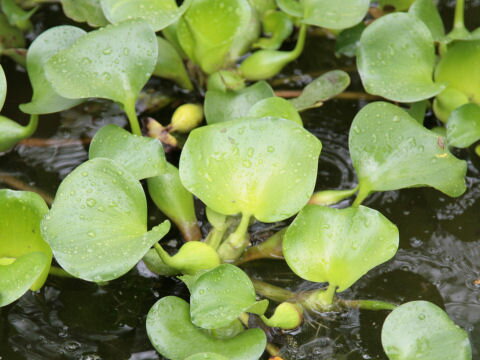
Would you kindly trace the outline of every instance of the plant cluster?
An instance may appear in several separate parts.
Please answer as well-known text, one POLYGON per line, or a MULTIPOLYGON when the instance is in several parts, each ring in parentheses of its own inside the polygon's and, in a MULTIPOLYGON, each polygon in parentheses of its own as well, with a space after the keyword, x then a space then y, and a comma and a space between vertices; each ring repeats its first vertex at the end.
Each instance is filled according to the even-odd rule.
MULTIPOLYGON (((361 204, 372 193, 427 185, 455 198, 465 193, 466 162, 452 155, 451 147, 468 147, 480 139, 480 32, 468 32, 463 24, 463 0, 457 1, 454 29, 447 35, 433 0, 381 1, 381 5, 395 6, 398 11, 364 22, 371 3, 367 0, 185 0, 179 7, 174 0, 61 0, 66 16, 99 28, 88 32, 72 25, 54 27, 40 34, 31 44, 23 59, 24 32, 31 27, 30 18, 36 9, 24 10, 40 1, 1 0, 2 53, 25 65, 33 88, 32 101, 19 107, 32 118, 26 127, 0 116, 0 151, 6 151, 36 130, 39 115, 63 111, 95 97, 108 99, 120 104, 129 120, 131 132, 111 124, 98 131, 89 146, 89 158, 62 181, 50 210, 39 194, 0 189, 0 306, 11 304, 29 290, 39 290, 49 275, 65 272, 74 277, 101 284, 120 277, 142 261, 156 274, 181 278, 190 292, 190 302, 174 296, 161 297, 147 315, 146 328, 152 344, 161 355, 174 360, 214 359, 258 360, 266 349, 277 355, 262 328, 249 328, 249 317, 256 316, 268 327, 290 330, 301 325, 305 311, 340 312, 349 308, 392 311, 383 325, 382 344, 389 359, 463 360, 472 358, 468 333, 454 324, 440 307, 422 300, 399 305, 374 300, 346 299, 339 295, 372 269, 392 258, 399 248, 399 230, 382 213, 361 204), (344 55, 357 55, 358 70, 366 91, 390 100, 409 104, 409 109, 383 100, 368 104, 355 115, 349 134, 349 150, 359 184, 353 189, 314 192, 322 143, 304 128, 300 112, 318 106, 345 90, 351 81, 347 73, 334 69, 311 82, 297 98, 287 100, 277 96, 266 80, 301 55, 309 27, 321 27, 337 35, 337 50, 344 55), (167 132, 189 133, 181 152, 179 167, 167 162, 161 141, 143 134, 134 107, 144 86, 153 75, 170 79, 186 90, 206 91, 203 106, 188 103, 177 108, 167 132), (294 293, 248 277, 240 265, 258 258, 282 258, 299 278, 324 285, 308 292, 294 293), (170 231, 170 220, 147 229, 147 200, 143 184, 154 204, 177 226, 186 241, 175 254, 168 253, 159 241, 170 231), (260 244, 250 245, 249 227, 253 222, 274 223, 296 216, 291 224, 260 244), (204 204, 211 231, 203 239, 194 205, 194 196, 204 204), (434 112, 447 127, 429 130, 422 124, 431 97, 434 112), (298 28, 296 46, 290 51, 278 49, 298 28), (353 196, 355 200, 346 208, 329 207, 353 196), (52 266, 52 258, 62 269, 52 266)), ((5 100, 7 86, 3 70, 0 79, 0 103, 5 100)))

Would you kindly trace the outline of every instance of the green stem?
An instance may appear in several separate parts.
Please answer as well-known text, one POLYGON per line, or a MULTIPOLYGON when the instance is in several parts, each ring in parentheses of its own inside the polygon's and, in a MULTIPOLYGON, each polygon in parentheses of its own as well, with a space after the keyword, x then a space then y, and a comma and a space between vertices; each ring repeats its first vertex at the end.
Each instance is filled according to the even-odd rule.
POLYGON ((55 266, 51 266, 49 270, 49 274, 55 276, 65 278, 76 278, 64 270, 60 268, 55 266))
POLYGON ((218 250, 220 257, 223 261, 229 262, 233 262, 239 258, 242 254, 244 250, 249 244, 248 230, 251 214, 242 214, 241 220, 237 228, 233 233, 229 235, 225 242, 221 244, 218 250))
POLYGON ((296 295, 295 293, 268 283, 259 280, 251 279, 254 286, 256 293, 262 296, 277 302, 284 302, 290 300, 295 299, 296 295))
POLYGON ((253 260, 262 259, 274 259, 278 260, 284 258, 282 248, 283 241, 283 237, 287 229, 288 228, 284 228, 273 235, 266 240, 259 244, 255 246, 250 247, 242 254, 241 258, 237 260, 236 265, 239 265, 253 260))
POLYGON ((222 241, 224 235, 227 229, 226 227, 224 228, 213 228, 208 235, 205 241, 206 243, 216 250, 220 245, 222 241))
POLYGON ((154 247, 162 262, 171 267, 175 268, 176 267, 171 264, 171 257, 163 248, 159 243, 155 243, 154 246, 154 247))
POLYGON ((335 204, 341 201, 354 195, 358 190, 358 185, 356 187, 350 190, 331 190, 321 191, 314 193, 310 199, 309 203, 312 204, 326 206, 335 204))
POLYGON ((28 125, 24 127, 24 137, 26 138, 31 136, 37 130, 39 117, 38 115, 31 115, 30 118, 28 125))
POLYGON ((304 47, 306 39, 307 30, 307 26, 306 24, 302 24, 300 28, 300 29, 297 41, 295 48, 291 51, 290 60, 291 61, 295 60, 297 58, 302 54, 304 47))
POLYGON ((333 284, 329 284, 328 288, 325 290, 319 290, 314 292, 316 299, 321 305, 325 306, 329 306, 333 304, 334 299, 337 287, 333 284))
POLYGON ((341 306, 345 308, 355 308, 374 311, 379 310, 393 310, 398 306, 391 303, 381 301, 369 300, 347 300, 339 299, 337 303, 341 306))
POLYGON ((363 201, 369 196, 370 192, 367 187, 363 187, 359 185, 359 190, 357 196, 354 201, 352 205, 352 207, 357 207, 362 204, 363 201))
POLYGON ((454 29, 466 30, 464 23, 464 6, 465 0, 457 0, 456 2, 454 18, 454 29))
POLYGON ((140 127, 138 118, 136 113, 135 104, 135 100, 133 99, 134 100, 130 100, 124 104, 124 109, 130 123, 131 130, 133 134, 140 136, 142 136, 141 128, 140 127))

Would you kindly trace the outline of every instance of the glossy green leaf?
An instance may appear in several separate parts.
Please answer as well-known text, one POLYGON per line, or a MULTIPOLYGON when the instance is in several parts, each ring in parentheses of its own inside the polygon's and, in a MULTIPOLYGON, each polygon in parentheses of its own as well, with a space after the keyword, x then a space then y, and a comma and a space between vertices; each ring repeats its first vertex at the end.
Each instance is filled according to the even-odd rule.
POLYGON ((22 31, 14 26, 10 25, 7 18, 4 14, 0 13, 0 50, 15 48, 25 48, 25 39, 22 31))
POLYGON ((194 326, 191 322, 189 304, 180 298, 172 296, 168 296, 161 299, 153 306, 148 314, 146 323, 148 336, 153 345, 160 354, 165 357, 172 360, 183 360, 188 357, 199 353, 212 352, 223 356, 231 360, 258 360, 264 351, 266 344, 266 337, 264 332, 259 329, 253 329, 247 330, 232 338, 228 339, 218 339, 211 336, 206 331, 194 326))
POLYGON ((15 261, 9 266, 0 265, 0 269, 5 277, 3 286, 0 286, 0 306, 5 305, 7 300, 13 301, 24 293, 28 288, 39 290, 47 278, 52 256, 52 251, 40 234, 40 221, 49 208, 38 194, 24 191, 15 191, 3 189, 0 193, 0 237, 0 259, 15 261), (30 264, 33 269, 28 269, 30 264))
POLYGON ((301 3, 296 0, 276 0, 278 6, 282 11, 291 16, 295 18, 301 18, 303 15, 303 9, 301 3))
POLYGON ((388 99, 403 102, 413 102, 423 100, 435 96, 444 89, 444 84, 434 83, 432 77, 436 59, 433 39, 430 31, 424 23, 416 17, 410 14, 400 13, 394 13, 382 17, 366 28, 361 37, 357 57, 357 66, 363 84, 368 93, 384 97, 388 99))
POLYGON ((297 216, 286 232, 283 242, 283 253, 290 268, 298 275, 307 280, 317 282, 329 282, 330 286, 338 287, 339 292, 346 290, 362 276, 375 267, 387 261, 394 256, 398 248, 399 240, 398 228, 378 211, 363 206, 338 209, 314 205, 307 205, 297 216))
POLYGON ((90 32, 76 41, 74 45, 57 53, 48 60, 45 67, 47 78, 52 84, 54 89, 62 96, 73 99, 80 98, 100 97, 116 101, 126 106, 132 106, 141 90, 153 72, 157 57, 157 42, 155 34, 148 24, 139 20, 131 20, 90 32))
POLYGON ((51 256, 49 257, 43 253, 39 252, 32 252, 19 257, 19 258, 12 263, 7 265, 0 264, 0 307, 6 306, 18 299, 33 286, 39 279, 42 273, 47 268, 47 272, 50 266, 51 256))
POLYGON ((229 360, 229 358, 223 356, 215 353, 209 353, 200 353, 190 356, 184 360, 229 360))
POLYGON ((32 115, 29 122, 26 126, 22 126, 14 121, 10 119, 0 115, 0 152, 9 151, 17 142, 30 136, 34 133, 37 128, 38 124, 38 115, 32 115))
POLYGON ((169 163, 167 165, 162 173, 158 176, 150 178, 147 181, 149 194, 157 207, 170 219, 175 223, 180 230, 183 236, 187 241, 196 240, 200 240, 202 236, 198 226, 197 219, 195 212, 193 195, 183 186, 180 180, 179 172, 177 168, 169 163))
POLYGON ((124 167, 138 180, 149 178, 160 175, 165 171, 166 163, 163 147, 161 143, 156 139, 134 135, 114 124, 110 124, 103 127, 96 133, 90 145, 89 154, 89 159, 100 158, 107 158, 113 160, 124 167))
POLYGON ((78 22, 86 22, 90 25, 94 27, 106 26, 108 24, 108 20, 105 17, 103 11, 101 7, 101 0, 61 0, 63 10, 66 16, 78 22))
POLYGON ((190 90, 194 89, 184 65, 183 60, 174 47, 166 40, 160 37, 157 37, 158 47, 158 52, 157 63, 153 73, 154 75, 174 81, 184 88, 190 90))
POLYGON ((465 104, 452 112, 447 123, 447 137, 448 145, 460 148, 464 148, 468 147, 480 139, 480 105, 474 104, 465 104))
POLYGON ((252 106, 261 100, 275 96, 274 92, 270 85, 264 81, 260 81, 246 88, 236 91, 226 90, 228 91, 211 90, 207 91, 205 99, 204 110, 207 123, 211 124, 228 121, 247 116, 252 106))
POLYGON ((27 70, 33 90, 33 96, 30 103, 20 105, 20 109, 24 112, 30 114, 44 114, 57 112, 65 110, 77 105, 83 101, 79 99, 68 99, 58 95, 46 77, 45 72, 45 65, 50 58, 61 50, 68 48, 79 38, 85 35, 85 31, 79 28, 71 26, 59 26, 50 29, 44 32, 37 37, 31 45, 27 54, 27 70))
POLYGON ((379 0, 379 4, 383 7, 388 6, 394 7, 396 11, 401 11, 406 10, 416 1, 414 0, 379 0))
POLYGON ((300 96, 291 100, 292 104, 300 111, 319 106, 325 101, 343 92, 350 84, 350 77, 346 72, 339 70, 333 70, 321 75, 304 88, 300 96))
POLYGON ((356 56, 357 51, 362 33, 366 29, 366 25, 362 22, 357 25, 351 28, 343 30, 339 34, 336 39, 335 52, 336 56, 343 55, 350 57, 356 56))
POLYGON ((350 28, 360 23, 367 13, 370 5, 370 0, 345 0, 341 1, 321 0, 300 0, 304 11, 302 22, 308 24, 335 30, 350 28))
POLYGON ((456 197, 464 193, 466 189, 464 177, 466 173, 466 162, 458 159, 451 154, 445 145, 443 137, 439 136, 423 127, 404 110, 394 105, 383 102, 375 102, 364 107, 356 116, 351 127, 349 137, 349 147, 351 157, 359 178, 360 192, 365 197, 370 191, 385 191, 417 186, 430 186, 450 196, 456 197))
POLYGON ((10 24, 24 31, 26 31, 32 28, 32 24, 29 19, 36 12, 38 8, 34 8, 29 11, 24 10, 13 0, 1 0, 2 11, 7 17, 10 24))
POLYGON ((201 127, 191 133, 182 152, 180 163, 180 177, 185 187, 216 212, 226 215, 242 214, 255 216, 259 221, 272 222, 283 220, 297 213, 308 201, 314 189, 319 155, 321 150, 321 142, 299 125, 284 119, 267 118, 265 119, 243 119, 201 127))
POLYGON ((141 184, 123 167, 112 160, 103 158, 97 158, 83 163, 64 179, 59 188, 51 209, 42 222, 42 235, 50 245, 57 261, 69 273, 82 279, 97 282, 108 281, 119 277, 128 271, 145 255, 152 245, 158 241, 168 232, 171 224, 167 221, 147 232, 147 205, 141 184))
POLYGON ((416 0, 409 9, 409 13, 410 13, 420 19, 429 29, 431 33, 434 40, 439 41, 443 39, 445 35, 444 25, 437 7, 433 0, 416 0))
POLYGON ((131 19, 141 19, 149 24, 155 32, 159 31, 177 21, 187 9, 191 2, 190 0, 184 1, 182 6, 178 7, 175 0, 100 0, 106 18, 112 23, 117 23, 131 19))
POLYGON ((227 64, 233 61, 247 50, 250 43, 254 41, 258 34, 258 25, 254 21, 254 12, 247 0, 195 0, 178 22, 177 33, 180 44, 190 59, 199 65, 203 71, 209 74, 219 70, 227 64))
POLYGON ((281 118, 293 121, 303 126, 302 120, 296 108, 287 100, 280 97, 273 97, 261 100, 252 106, 248 114, 249 117, 255 118, 272 117, 281 118))
MULTIPOLYGON (((257 304, 255 290, 250 278, 239 268, 230 264, 223 264, 201 275, 193 284, 190 288, 191 295, 190 300, 191 307, 190 308, 192 323, 205 329, 214 329, 226 326, 236 319, 244 312, 248 312, 251 307, 257 304)), ((268 301, 264 300, 259 305, 258 313, 262 315, 265 311, 268 305, 268 301)))
POLYGON ((467 332, 456 325, 442 309, 432 303, 425 301, 413 301, 397 307, 385 320, 382 330, 382 344, 385 351, 390 360, 409 360, 413 359, 430 360, 472 360, 472 352, 467 332))
POLYGON ((293 23, 288 15, 280 11, 273 11, 264 15, 262 21, 263 33, 264 33, 270 36, 266 38, 260 38, 254 45, 254 47, 265 49, 274 50, 278 49, 282 44, 284 40, 288 38, 291 34, 293 30, 293 23))

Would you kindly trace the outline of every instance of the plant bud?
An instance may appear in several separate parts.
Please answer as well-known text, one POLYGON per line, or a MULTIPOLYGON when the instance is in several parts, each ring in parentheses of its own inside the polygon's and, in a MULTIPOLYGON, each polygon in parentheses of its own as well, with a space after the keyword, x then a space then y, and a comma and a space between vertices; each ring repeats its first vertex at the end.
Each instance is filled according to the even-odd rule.
POLYGON ((171 121, 171 125, 172 131, 177 131, 183 133, 189 132, 198 126, 203 120, 203 107, 198 104, 184 104, 177 108, 173 115, 171 121))

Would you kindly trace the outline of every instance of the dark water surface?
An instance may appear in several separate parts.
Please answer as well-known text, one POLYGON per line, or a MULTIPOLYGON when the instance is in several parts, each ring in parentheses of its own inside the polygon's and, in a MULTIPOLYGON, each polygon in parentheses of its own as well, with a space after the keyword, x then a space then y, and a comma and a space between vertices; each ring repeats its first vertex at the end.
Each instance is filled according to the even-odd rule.
MULTIPOLYGON (((469 162, 468 191, 460 198, 452 199, 432 189, 413 189, 375 194, 364 203, 380 211, 399 227, 401 238, 400 249, 394 259, 370 272, 341 296, 350 299, 359 298, 383 300, 399 303, 419 299, 431 301, 444 308, 455 322, 468 331, 474 348, 474 359, 480 359, 480 286, 474 286, 474 280, 480 279, 480 159, 469 149, 456 154, 469 162)), ((189 296, 179 280, 154 276, 140 263, 135 270, 104 287, 78 280, 50 277, 41 292, 27 294, 15 303, 0 309, 0 360, 58 360, 62 359, 95 360, 147 360, 160 359, 148 341, 145 329, 145 317, 151 306, 161 297, 168 295, 189 296)), ((57 142, 48 146, 26 143, 0 158, 0 187, 10 187, 14 177, 53 196, 61 180, 77 166, 87 159, 88 141, 101 126, 110 123, 125 125, 126 121, 121 110, 107 101, 94 101, 62 113, 43 117, 35 138, 48 138, 57 142)), ((273 342, 281 346, 286 359, 386 359, 381 348, 380 338, 381 326, 387 313, 353 310, 340 314, 310 314, 301 329, 289 333, 281 332, 269 334, 273 342)), ((317 184, 317 189, 346 189, 357 183, 348 152, 348 131, 354 115, 367 103, 365 99, 352 100, 334 99, 322 107, 303 114, 305 126, 322 140, 323 145, 317 184)), ((348 59, 336 59, 333 55, 334 41, 320 37, 309 37, 304 55, 275 81, 278 85, 283 77, 296 75, 294 81, 288 81, 276 87, 287 89, 301 87, 311 79, 307 74, 338 68, 351 69, 355 63, 348 59)), ((252 276, 295 291, 308 290, 319 286, 297 278, 282 261, 258 261, 245 265, 245 270, 252 276)), ((2 114, 24 122, 28 118, 18 110, 17 105, 30 99, 31 92, 25 72, 7 59, 2 59, 9 85, 7 103, 2 114)), ((30 39, 52 25, 68 23, 56 6, 51 6, 35 14, 36 28, 30 39)), ((167 82, 155 80, 146 86, 162 96, 190 99, 167 82)), ((465 21, 471 27, 480 26, 480 1, 471 1, 465 21)), ((265 238, 276 226, 256 224, 252 227, 254 239, 265 238)), ((453 1, 442 2, 441 9, 447 23, 451 23, 453 1)), ((151 115, 167 123, 173 106, 151 115)), ((150 221, 153 226, 164 218, 150 206, 150 221)), ((362 91, 357 74, 352 73, 352 85, 349 91, 362 91)), ((174 248, 177 244, 178 234, 172 232, 165 241, 174 248)), ((429 114, 426 124, 434 127, 435 119, 429 114)), ((168 155, 172 163, 178 159, 178 152, 168 155)), ((347 200, 337 206, 348 206, 347 200)))

